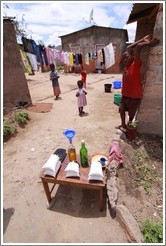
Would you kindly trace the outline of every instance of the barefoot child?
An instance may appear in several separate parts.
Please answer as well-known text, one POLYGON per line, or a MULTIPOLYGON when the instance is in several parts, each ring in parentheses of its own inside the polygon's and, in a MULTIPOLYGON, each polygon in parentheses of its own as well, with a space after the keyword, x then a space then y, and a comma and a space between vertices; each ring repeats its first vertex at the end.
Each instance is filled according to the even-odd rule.
POLYGON ((54 96, 55 96, 55 99, 56 101, 61 93, 60 87, 59 86, 59 82, 58 80, 59 76, 57 72, 55 70, 55 66, 54 64, 50 64, 50 70, 51 68, 50 76, 50 80, 52 80, 52 84, 54 96))
POLYGON ((87 93, 85 89, 84 87, 83 89, 83 82, 82 80, 78 80, 77 82, 78 88, 76 92, 76 97, 78 98, 77 103, 79 112, 79 116, 81 116, 82 118, 82 116, 85 112, 83 111, 83 107, 88 104, 87 103, 86 97, 87 93))

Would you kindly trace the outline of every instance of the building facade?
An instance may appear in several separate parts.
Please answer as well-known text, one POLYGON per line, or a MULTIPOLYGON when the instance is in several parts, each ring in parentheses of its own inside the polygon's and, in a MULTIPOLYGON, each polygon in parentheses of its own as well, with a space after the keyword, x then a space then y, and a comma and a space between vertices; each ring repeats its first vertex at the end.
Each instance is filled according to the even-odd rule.
POLYGON ((81 53, 83 57, 83 66, 87 71, 88 72, 94 72, 99 68, 100 68, 96 61, 98 61, 94 58, 88 65, 85 62, 85 56, 87 53, 96 52, 100 50, 105 47, 111 43, 112 43, 114 51, 115 63, 115 64, 108 68, 106 69, 103 65, 101 69, 105 73, 119 73, 121 72, 121 68, 120 64, 121 56, 126 47, 126 43, 128 40, 128 34, 126 29, 120 29, 112 28, 97 26, 93 25, 93 26, 65 35, 59 37, 61 38, 62 50, 66 52, 81 53))

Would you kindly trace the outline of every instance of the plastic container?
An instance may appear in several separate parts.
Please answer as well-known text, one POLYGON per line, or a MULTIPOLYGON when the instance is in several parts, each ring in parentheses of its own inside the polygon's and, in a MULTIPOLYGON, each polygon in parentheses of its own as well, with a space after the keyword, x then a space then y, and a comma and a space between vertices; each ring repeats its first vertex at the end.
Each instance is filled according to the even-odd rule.
POLYGON ((127 126, 127 130, 126 135, 127 139, 131 141, 135 139, 137 135, 137 129, 135 128, 131 128, 127 126))
POLYGON ((101 159, 100 157, 100 162, 102 166, 105 166, 106 159, 103 157, 101 159))
POLYGON ((70 140, 71 142, 74 137, 76 133, 73 129, 67 129, 62 133, 68 138, 69 142, 70 140))
POLYGON ((112 84, 104 84, 105 91, 106 93, 110 93, 111 92, 112 84))
POLYGON ((120 94, 114 94, 114 103, 119 106, 119 105, 121 101, 122 95, 120 94))
POLYGON ((114 81, 113 84, 113 88, 116 89, 120 89, 122 86, 122 82, 120 81, 114 81))

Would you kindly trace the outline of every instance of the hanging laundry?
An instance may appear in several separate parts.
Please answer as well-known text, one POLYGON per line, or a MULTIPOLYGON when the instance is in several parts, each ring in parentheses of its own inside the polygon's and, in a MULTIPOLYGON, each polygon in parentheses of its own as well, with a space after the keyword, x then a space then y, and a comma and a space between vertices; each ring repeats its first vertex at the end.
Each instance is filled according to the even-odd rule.
POLYGON ((23 62, 24 68, 25 73, 32 74, 32 69, 30 63, 29 65, 29 61, 27 57, 26 52, 20 49, 21 57, 23 62))
POLYGON ((79 59, 78 54, 75 54, 75 64, 78 65, 79 65, 79 59))
POLYGON ((89 58, 89 53, 86 53, 85 58, 85 64, 89 65, 89 61, 90 57, 89 58))
POLYGON ((60 60, 63 64, 64 62, 64 51, 60 51, 58 55, 59 62, 60 60))
POLYGON ((38 69, 36 55, 32 54, 27 52, 28 53, 26 53, 28 57, 31 64, 32 68, 33 71, 37 71, 38 69))
POLYGON ((99 63, 103 63, 103 57, 102 50, 98 50, 97 53, 97 62, 99 63))
POLYGON ((23 45, 24 49, 24 51, 29 53, 34 54, 34 50, 32 45, 29 39, 26 38, 22 36, 21 40, 22 40, 23 45))
POLYGON ((105 67, 106 69, 110 67, 114 64, 115 64, 114 51, 112 43, 111 43, 104 48, 105 60, 105 67))
POLYGON ((71 66, 73 66, 74 62, 73 59, 73 55, 70 51, 68 54, 69 64, 71 66))
POLYGON ((41 58, 41 62, 42 66, 44 63, 47 67, 49 64, 48 63, 48 59, 46 53, 45 46, 40 44, 39 46, 39 50, 41 58))
POLYGON ((52 49, 48 47, 46 47, 45 50, 46 50, 46 54, 48 61, 48 63, 49 65, 53 63, 55 66, 56 64, 54 56, 54 52, 53 49, 52 49))
POLYGON ((33 50, 33 54, 35 54, 37 59, 38 64, 39 63, 43 62, 42 61, 40 53, 39 47, 35 42, 34 40, 30 39, 30 42, 32 46, 33 50))
POLYGON ((68 53, 66 52, 64 52, 64 64, 70 65, 69 64, 68 53))

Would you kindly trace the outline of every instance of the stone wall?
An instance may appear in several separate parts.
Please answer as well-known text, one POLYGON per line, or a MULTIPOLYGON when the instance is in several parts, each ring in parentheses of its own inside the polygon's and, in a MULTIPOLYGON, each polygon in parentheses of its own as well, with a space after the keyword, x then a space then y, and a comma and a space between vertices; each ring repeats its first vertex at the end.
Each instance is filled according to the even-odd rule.
POLYGON ((12 21, 8 20, 4 20, 3 23, 3 102, 4 112, 10 111, 12 108, 14 106, 20 102, 26 102, 31 103, 31 99, 25 75, 18 44, 17 43, 15 31, 12 21))
POLYGON ((145 79, 144 94, 140 107, 137 118, 139 122, 138 129, 139 133, 151 134, 155 134, 161 136, 163 135, 163 4, 160 4, 160 7, 156 17, 156 20, 153 32, 153 36, 160 39, 160 44, 155 47, 151 47, 149 53, 147 64, 148 68, 145 75, 145 79))

